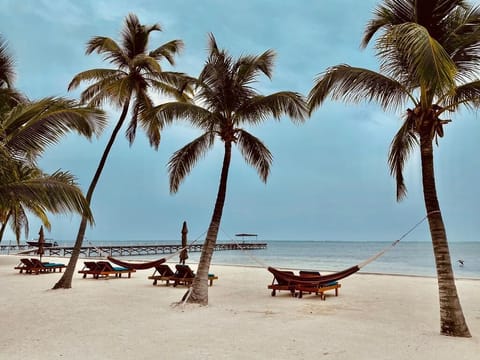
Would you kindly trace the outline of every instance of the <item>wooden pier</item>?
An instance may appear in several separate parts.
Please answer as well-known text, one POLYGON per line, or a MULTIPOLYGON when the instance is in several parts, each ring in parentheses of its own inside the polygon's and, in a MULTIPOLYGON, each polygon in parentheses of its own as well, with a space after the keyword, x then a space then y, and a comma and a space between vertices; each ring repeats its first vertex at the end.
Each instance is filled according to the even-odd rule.
MULTIPOLYGON (((113 256, 135 256, 165 254, 172 254, 182 249, 181 244, 146 244, 142 245, 111 245, 85 246, 81 248, 81 256, 86 257, 100 257, 108 255, 113 256)), ((231 242, 227 243, 216 243, 214 251, 239 250, 252 250, 265 249, 268 244, 257 242, 242 242, 240 243, 231 242)), ((16 251, 26 255, 29 254, 33 255, 38 248, 27 245, 0 245, 0 253, 16 251)), ((44 256, 55 256, 66 257, 71 256, 74 247, 58 246, 56 247, 48 247, 44 248, 44 256)), ((201 252, 204 244, 193 244, 188 247, 188 252, 201 252)))

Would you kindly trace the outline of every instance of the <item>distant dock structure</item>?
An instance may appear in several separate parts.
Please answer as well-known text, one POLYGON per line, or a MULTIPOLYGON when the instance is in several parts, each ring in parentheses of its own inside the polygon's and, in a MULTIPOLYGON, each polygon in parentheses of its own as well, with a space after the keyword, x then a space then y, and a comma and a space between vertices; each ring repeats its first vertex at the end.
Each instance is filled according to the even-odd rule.
MULTIPOLYGON (((165 254, 172 254, 182 249, 182 244, 138 244, 132 245, 126 244, 124 245, 118 243, 114 245, 82 246, 80 254, 85 257, 101 257, 107 254, 111 256, 135 256, 165 254)), ((220 242, 215 245, 214 251, 241 250, 255 250, 267 248, 267 243, 263 242, 243 242, 239 244, 236 242, 220 242)), ((71 256, 73 250, 73 246, 53 246, 44 248, 44 256, 53 256, 66 257, 71 256)), ((19 251, 19 254, 33 254, 38 248, 28 245, 0 245, 0 253, 10 253, 14 251, 19 251)), ((188 247, 188 252, 201 252, 204 244, 193 244, 188 247)))

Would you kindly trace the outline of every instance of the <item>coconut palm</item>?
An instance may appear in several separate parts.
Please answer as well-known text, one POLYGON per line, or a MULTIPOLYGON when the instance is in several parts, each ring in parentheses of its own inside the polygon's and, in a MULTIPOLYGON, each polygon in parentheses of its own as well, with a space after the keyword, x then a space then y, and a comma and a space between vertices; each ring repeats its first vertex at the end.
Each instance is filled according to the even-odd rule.
MULTIPOLYGON (((153 107, 153 101, 147 91, 152 90, 164 95, 172 96, 183 101, 188 101, 189 80, 181 73, 163 71, 158 61, 165 60, 174 65, 174 57, 183 47, 183 42, 179 40, 170 41, 148 52, 149 35, 154 31, 162 31, 160 25, 147 26, 140 24, 139 20, 135 14, 129 14, 126 18, 120 45, 109 37, 95 36, 87 43, 86 54, 95 52, 103 55, 104 59, 118 67, 114 69, 94 69, 81 72, 74 77, 69 85, 69 90, 75 89, 83 82, 94 82, 81 93, 81 101, 95 107, 99 106, 108 101, 113 105, 122 108, 121 114, 106 145, 98 166, 87 191, 86 198, 89 205, 113 144, 130 111, 130 120, 126 130, 126 135, 130 145, 134 141, 138 124, 142 127, 146 133, 152 147, 159 149, 161 125, 152 118, 147 117, 148 110, 153 107)), ((75 267, 84 238, 88 218, 82 217, 71 258, 61 279, 55 284, 54 289, 61 288, 70 288, 75 267)))
POLYGON ((398 110, 409 102, 413 105, 405 111, 403 124, 392 141, 388 160, 391 172, 397 182, 397 200, 402 200, 406 194, 403 173, 404 165, 416 147, 420 147, 424 199, 432 239, 439 289, 441 334, 465 337, 470 336, 456 289, 445 229, 437 195, 434 172, 433 143, 444 135, 444 126, 450 122, 444 116, 457 110, 460 106, 475 107, 479 106, 480 84, 478 73, 480 66, 480 11, 463 1, 427 0, 385 0, 383 4, 377 7, 374 18, 367 25, 362 44, 366 46, 375 34, 381 30, 376 42, 377 54, 381 61, 380 72, 344 65, 331 66, 317 78, 308 98, 311 112, 321 104, 327 97, 348 102, 376 101, 386 110, 398 110))
POLYGON ((241 56, 236 60, 225 51, 218 48, 214 36, 210 33, 209 42, 209 56, 204 67, 199 76, 196 87, 195 98, 199 105, 189 103, 173 102, 162 104, 154 109, 161 123, 169 123, 178 119, 188 120, 192 125, 202 131, 201 135, 174 153, 168 163, 171 193, 176 193, 181 183, 200 159, 212 148, 216 138, 223 142, 224 152, 220 181, 215 204, 199 263, 197 272, 188 301, 193 303, 208 304, 208 288, 207 284, 208 272, 220 224, 226 197, 228 177, 233 145, 237 145, 245 161, 256 169, 262 181, 266 182, 272 161, 272 155, 262 141, 247 131, 244 126, 258 125, 270 117, 278 119, 283 115, 287 115, 297 122, 303 122, 306 114, 306 104, 302 96, 298 93, 286 91, 264 96, 258 93, 252 86, 261 73, 271 78, 275 53, 269 50, 258 56, 241 56))
POLYGON ((45 98, 38 101, 29 101, 20 93, 13 88, 14 76, 13 58, 9 54, 6 41, 0 38, 0 207, 0 242, 8 222, 10 223, 18 243, 22 228, 28 237, 28 224, 27 211, 38 217, 46 227, 51 228, 46 212, 57 213, 76 212, 85 215, 90 223, 94 222, 89 206, 76 183, 74 177, 67 172, 58 171, 51 175, 43 173, 36 164, 36 160, 46 148, 57 143, 67 133, 73 131, 89 138, 100 133, 106 125, 104 113, 97 109, 81 106, 71 100, 60 98, 45 98))

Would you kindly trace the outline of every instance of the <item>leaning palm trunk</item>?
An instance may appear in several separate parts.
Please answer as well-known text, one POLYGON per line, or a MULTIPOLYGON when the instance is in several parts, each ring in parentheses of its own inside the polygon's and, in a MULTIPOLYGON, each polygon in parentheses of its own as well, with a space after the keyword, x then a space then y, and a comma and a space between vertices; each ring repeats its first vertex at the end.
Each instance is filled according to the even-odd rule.
POLYGON ((431 131, 427 130, 422 133, 420 142, 421 152, 423 187, 425 204, 428 217, 436 265, 439 293, 441 334, 445 335, 461 337, 471 337, 468 327, 465 320, 456 287, 450 256, 446 233, 441 213, 437 196, 434 173, 433 150, 431 131))
MULTIPOLYGON (((5 218, 4 222, 1 224, 0 233, 0 243, 1 243, 7 224, 11 215, 11 212, 9 211, 5 218)), ((17 244, 19 244, 18 237, 17 239, 17 244)))
POLYGON ((212 257, 215 246, 220 225, 226 196, 227 182, 230 162, 231 160, 231 142, 225 142, 225 151, 220 181, 215 205, 211 221, 207 232, 206 239, 202 251, 197 271, 197 273, 192 286, 191 293, 188 299, 188 303, 197 303, 203 305, 208 305, 208 275, 212 257))
MULTIPOLYGON (((53 289, 65 288, 66 289, 72 287, 72 280, 76 265, 79 257, 85 234, 88 219, 86 216, 82 216, 82 218, 70 260, 69 261, 66 269, 63 275, 58 282, 54 285, 53 289)), ((127 115, 130 102, 130 98, 128 98, 124 106, 118 122, 111 135, 90 185, 87 192, 86 199, 90 207, 92 196, 104 167, 109 154, 118 133, 122 126, 127 115)))

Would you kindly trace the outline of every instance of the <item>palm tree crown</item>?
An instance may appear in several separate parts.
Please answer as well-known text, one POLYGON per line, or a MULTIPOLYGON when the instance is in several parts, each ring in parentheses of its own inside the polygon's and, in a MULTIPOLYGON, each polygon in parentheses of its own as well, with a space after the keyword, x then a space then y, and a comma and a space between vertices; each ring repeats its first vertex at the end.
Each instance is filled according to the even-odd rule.
POLYGON ((81 93, 81 102, 96 106, 100 106, 107 101, 116 106, 123 106, 130 103, 130 99, 133 99, 132 117, 125 133, 131 145, 134 141, 138 123, 145 130, 152 146, 158 148, 160 141, 160 125, 141 115, 153 107, 153 101, 148 93, 149 90, 154 90, 163 95, 173 96, 178 99, 184 101, 188 99, 188 82, 182 73, 162 71, 159 61, 166 60, 174 66, 174 56, 183 49, 183 42, 179 40, 173 40, 164 44, 153 50, 148 51, 149 35, 154 31, 163 31, 158 23, 152 26, 141 25, 136 15, 131 14, 126 17, 124 29, 121 34, 121 43, 119 44, 109 37, 98 36, 94 37, 87 43, 86 54, 96 52, 103 55, 105 60, 116 66, 116 69, 94 69, 81 72, 74 77, 69 85, 69 90, 75 89, 83 81, 94 82, 81 93))
POLYGON ((266 120, 271 116, 278 120, 284 114, 297 122, 303 122, 306 114, 306 106, 302 96, 297 93, 286 91, 265 96, 258 93, 252 86, 259 74, 263 73, 270 79, 272 72, 275 53, 269 50, 258 56, 242 56, 236 60, 225 51, 218 48, 214 36, 209 34, 209 47, 210 53, 206 63, 196 82, 195 100, 202 105, 176 102, 163 104, 153 109, 157 114, 160 123, 169 123, 175 119, 188 119, 193 126, 203 130, 202 135, 175 153, 169 162, 170 184, 170 192, 176 192, 180 184, 198 160, 213 146, 216 137, 225 144, 236 144, 247 163, 256 169, 261 179, 265 182, 268 177, 273 156, 261 141, 242 127, 246 125, 257 125, 266 120))

